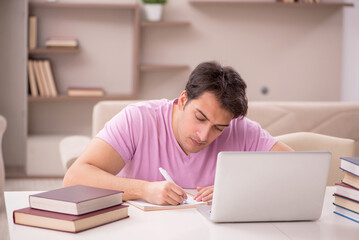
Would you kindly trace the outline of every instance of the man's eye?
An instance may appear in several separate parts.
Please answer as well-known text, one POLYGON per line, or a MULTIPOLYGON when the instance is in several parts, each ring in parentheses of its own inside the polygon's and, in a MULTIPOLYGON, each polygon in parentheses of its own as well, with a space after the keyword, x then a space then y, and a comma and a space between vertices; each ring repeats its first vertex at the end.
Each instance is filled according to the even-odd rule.
POLYGON ((223 132, 224 129, 221 129, 217 127, 215 127, 215 129, 221 132, 223 132))
POLYGON ((197 120, 202 122, 206 120, 201 118, 200 118, 196 116, 195 117, 197 120))

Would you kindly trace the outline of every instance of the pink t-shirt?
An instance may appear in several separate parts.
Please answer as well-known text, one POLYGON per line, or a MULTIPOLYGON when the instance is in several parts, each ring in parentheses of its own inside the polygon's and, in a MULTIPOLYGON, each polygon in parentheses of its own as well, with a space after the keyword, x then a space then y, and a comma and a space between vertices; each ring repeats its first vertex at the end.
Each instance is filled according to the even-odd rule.
POLYGON ((127 107, 106 123, 105 127, 97 134, 98 138, 102 139, 108 143, 118 152, 125 162, 125 166, 117 176, 152 181, 161 181, 165 180, 157 168, 161 167, 164 168, 172 178, 174 182, 183 188, 194 188, 198 186, 209 186, 214 184, 217 154, 221 151, 269 151, 277 140, 272 137, 269 133, 261 128, 259 124, 246 118, 240 118, 234 119, 230 122, 230 126, 225 129, 220 136, 216 139, 208 146, 197 153, 185 154, 176 140, 172 128, 172 116, 173 104, 176 104, 176 100, 171 100, 163 99, 136 103, 127 107))

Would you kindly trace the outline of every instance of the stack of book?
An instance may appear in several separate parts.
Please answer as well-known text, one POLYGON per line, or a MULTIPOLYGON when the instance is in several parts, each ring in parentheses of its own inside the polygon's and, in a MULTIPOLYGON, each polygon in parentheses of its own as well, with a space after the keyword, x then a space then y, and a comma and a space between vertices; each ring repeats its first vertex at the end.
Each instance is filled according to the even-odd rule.
POLYGON ((74 87, 69 87, 67 91, 67 95, 73 97, 103 97, 104 95, 104 91, 103 89, 98 87, 96 88, 92 88, 74 87))
POLYGON ((77 39, 75 37, 65 36, 54 36, 52 37, 48 37, 46 41, 45 42, 46 47, 67 48, 77 48, 79 44, 77 39))
POLYGON ((53 74, 50 61, 46 59, 44 60, 28 60, 28 76, 29 80, 30 92, 31 96, 35 97, 39 96, 44 97, 56 97, 58 94, 53 74))
POLYGON ((296 2, 303 3, 320 3, 320 0, 277 0, 277 2, 293 3, 298 3, 296 2))
POLYGON ((341 183, 336 184, 336 190, 334 196, 335 200, 334 201, 335 209, 334 213, 347 218, 351 220, 359 223, 359 157, 348 157, 346 158, 341 158, 341 164, 340 168, 344 171, 344 175, 343 179, 341 183))
POLYGON ((112 222, 128 217, 128 205, 122 205, 122 196, 123 192, 80 185, 76 185, 70 187, 62 188, 33 195, 30 195, 29 200, 30 207, 16 210, 13 213, 13 219, 15 224, 37 227, 61 231, 76 233, 82 231, 112 222))

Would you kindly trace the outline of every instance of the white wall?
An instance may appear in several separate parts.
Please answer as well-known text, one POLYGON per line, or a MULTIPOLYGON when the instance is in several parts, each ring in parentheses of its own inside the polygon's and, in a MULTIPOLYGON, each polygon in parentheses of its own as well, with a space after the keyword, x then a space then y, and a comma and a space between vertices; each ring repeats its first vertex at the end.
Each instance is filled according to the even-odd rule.
POLYGON ((163 97, 172 98, 178 96, 183 89, 191 70, 202 61, 217 60, 223 64, 233 66, 242 76, 247 83, 249 100, 254 101, 276 100, 281 101, 339 101, 341 97, 342 31, 343 12, 342 8, 323 7, 300 7, 277 5, 245 5, 241 4, 225 5, 194 5, 186 1, 169 1, 164 8, 164 20, 185 20, 190 22, 190 26, 174 28, 144 28, 141 32, 141 40, 140 59, 142 63, 167 64, 187 64, 191 67, 188 71, 158 72, 141 72, 140 81, 140 99, 147 99, 163 97), (265 96, 261 92, 262 87, 269 87, 269 93, 265 96))
POLYGON ((342 92, 341 101, 352 101, 359 102, 359 5, 358 1, 351 1, 345 0, 348 2, 354 2, 355 7, 351 8, 344 8, 343 29, 343 48, 342 71, 342 92))
POLYGON ((0 114, 4 116, 7 120, 7 129, 4 135, 3 142, 3 152, 5 164, 15 166, 21 166, 25 164, 26 134, 27 128, 25 119, 27 115, 26 108, 27 101, 26 84, 26 63, 27 59, 26 52, 26 44, 27 40, 26 31, 26 13, 27 5, 25 0, 1 0, 0 3, 0 114))

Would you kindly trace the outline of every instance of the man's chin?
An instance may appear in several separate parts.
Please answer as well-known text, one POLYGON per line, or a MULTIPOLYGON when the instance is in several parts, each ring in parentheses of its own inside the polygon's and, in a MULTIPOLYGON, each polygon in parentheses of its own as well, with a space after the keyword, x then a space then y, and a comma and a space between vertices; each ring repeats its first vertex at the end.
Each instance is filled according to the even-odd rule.
POLYGON ((187 154, 195 153, 199 153, 198 152, 205 148, 205 146, 199 146, 201 147, 197 147, 189 148, 186 150, 187 154))

